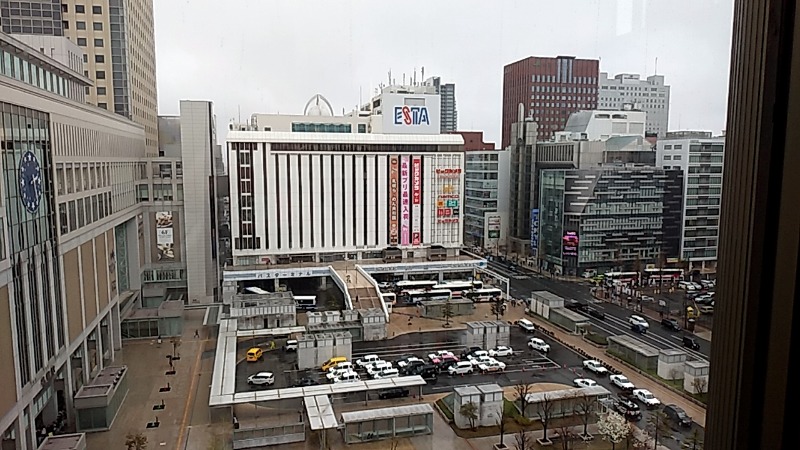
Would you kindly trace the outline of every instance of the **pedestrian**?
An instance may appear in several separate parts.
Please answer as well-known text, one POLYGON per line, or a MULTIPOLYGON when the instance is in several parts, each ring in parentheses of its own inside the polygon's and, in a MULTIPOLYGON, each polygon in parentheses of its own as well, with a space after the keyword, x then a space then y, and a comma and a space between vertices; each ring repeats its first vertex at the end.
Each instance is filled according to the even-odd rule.
POLYGON ((196 329, 194 333, 194 338, 199 338, 199 331, 196 329))

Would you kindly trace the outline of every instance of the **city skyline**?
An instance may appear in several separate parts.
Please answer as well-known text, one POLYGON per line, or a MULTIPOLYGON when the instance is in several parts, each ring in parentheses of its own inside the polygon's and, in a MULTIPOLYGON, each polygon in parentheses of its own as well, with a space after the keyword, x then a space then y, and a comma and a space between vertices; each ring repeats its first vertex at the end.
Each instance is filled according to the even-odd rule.
POLYGON ((220 132, 230 120, 249 117, 253 113, 299 113, 309 97, 320 92, 332 101, 336 115, 371 97, 379 83, 387 83, 389 69, 398 84, 405 72, 408 81, 416 68, 418 82, 423 65, 427 76, 438 76, 457 87, 460 130, 484 130, 489 141, 501 142, 503 66, 526 57, 566 55, 589 59, 600 59, 600 70, 612 76, 621 73, 636 73, 644 77, 658 72, 673 89, 669 121, 671 129, 704 129, 718 134, 725 126, 729 65, 732 4, 715 0, 674 4, 619 2, 583 2, 567 1, 556 5, 537 2, 515 2, 504 9, 476 2, 438 2, 433 5, 413 2, 401 11, 371 4, 369 11, 358 2, 342 2, 332 5, 316 2, 268 5, 250 1, 244 5, 220 10, 208 0, 198 0, 189 8, 168 1, 155 4, 157 58, 159 89, 159 114, 172 114, 179 99, 202 98, 215 100, 220 132), (545 16, 570 17, 570 22, 544 20, 545 16), (236 23, 240 33, 230 34, 225 24, 236 23), (458 5, 459 18, 446 16, 458 5), (373 31, 376 23, 384 24, 381 34, 373 31), (203 77, 187 77, 185 73, 203 73, 203 77), (308 17, 309 7, 318 13, 308 17), (394 19, 380 21, 390 13, 394 19), (465 22, 483 26, 462 26, 465 22), (192 32, 199 26, 204 33, 192 32), (416 14, 422 7, 427 14, 416 14), (191 34, 191 41, 182 37, 191 34))

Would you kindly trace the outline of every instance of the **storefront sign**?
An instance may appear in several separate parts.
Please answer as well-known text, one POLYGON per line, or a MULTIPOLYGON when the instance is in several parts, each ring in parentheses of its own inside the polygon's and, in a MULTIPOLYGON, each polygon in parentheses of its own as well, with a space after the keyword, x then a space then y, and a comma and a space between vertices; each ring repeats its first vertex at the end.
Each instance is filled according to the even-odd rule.
POLYGON ((461 174, 461 168, 436 168, 435 172, 438 178, 459 178, 461 174))
POLYGON ((422 213, 421 208, 422 182, 421 157, 413 157, 412 162, 412 236, 411 243, 416 246, 421 244, 421 218, 422 213))
POLYGON ((401 156, 400 163, 401 197, 400 204, 401 226, 401 245, 406 246, 410 244, 410 216, 411 212, 410 173, 410 165, 409 156, 401 156))
POLYGON ((532 209, 531 214, 531 254, 534 259, 538 257, 539 231, 539 209, 532 209))
POLYGON ((399 158, 395 156, 390 157, 389 198, 389 242, 390 246, 397 246, 399 242, 399 193, 399 158))

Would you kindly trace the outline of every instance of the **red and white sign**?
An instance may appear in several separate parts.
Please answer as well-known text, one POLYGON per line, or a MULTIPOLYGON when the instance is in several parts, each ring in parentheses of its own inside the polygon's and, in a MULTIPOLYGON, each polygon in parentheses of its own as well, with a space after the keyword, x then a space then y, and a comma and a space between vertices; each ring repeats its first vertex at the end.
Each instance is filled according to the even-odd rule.
POLYGON ((409 156, 405 155, 401 157, 400 167, 401 191, 400 213, 401 221, 401 245, 406 246, 410 244, 410 230, 411 204, 410 167, 409 156))
POLYGON ((421 244, 421 205, 422 185, 421 172, 421 158, 416 156, 412 158, 412 234, 411 244, 416 246, 421 244))
POLYGON ((390 159, 389 195, 389 243, 392 247, 398 245, 399 237, 398 227, 399 211, 399 206, 398 201, 399 195, 399 164, 398 157, 392 156, 390 159))
POLYGON ((441 178, 459 178, 462 172, 460 168, 436 168, 435 171, 436 175, 441 178))

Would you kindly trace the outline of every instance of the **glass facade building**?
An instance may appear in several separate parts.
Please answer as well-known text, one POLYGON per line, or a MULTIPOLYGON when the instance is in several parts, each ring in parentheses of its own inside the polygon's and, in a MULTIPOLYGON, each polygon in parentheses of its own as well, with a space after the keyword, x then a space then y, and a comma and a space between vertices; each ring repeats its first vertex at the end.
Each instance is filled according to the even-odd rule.
POLYGON ((540 220, 539 253, 547 270, 576 276, 589 269, 601 271, 622 268, 632 269, 636 264, 657 264, 659 260, 678 257, 680 249, 683 175, 681 170, 666 170, 650 167, 609 166, 604 168, 585 170, 542 170, 540 177, 540 220))
POLYGON ((465 177, 464 221, 464 241, 466 245, 488 248, 484 241, 485 231, 485 217, 487 213, 493 213, 498 211, 498 198, 499 152, 493 151, 491 152, 466 152, 465 177))

